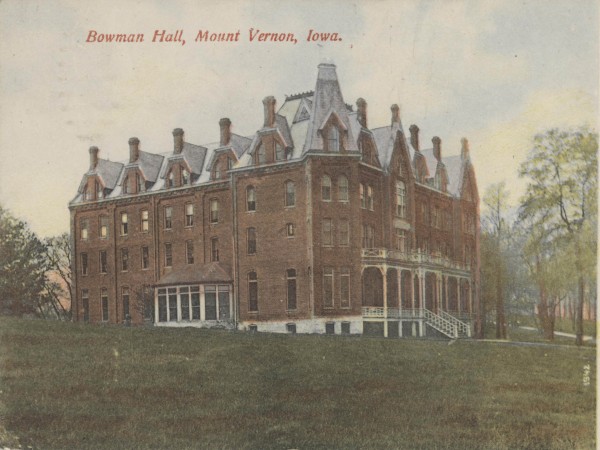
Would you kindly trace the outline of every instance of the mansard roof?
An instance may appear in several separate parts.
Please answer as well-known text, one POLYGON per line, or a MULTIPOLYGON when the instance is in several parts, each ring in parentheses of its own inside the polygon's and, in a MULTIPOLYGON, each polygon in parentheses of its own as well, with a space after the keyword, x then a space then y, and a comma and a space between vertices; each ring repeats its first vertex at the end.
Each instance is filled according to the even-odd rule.
POLYGON ((105 188, 114 189, 116 185, 124 165, 123 163, 115 162, 103 159, 98 159, 98 162, 95 168, 89 171, 87 175, 98 175, 104 184, 105 188))

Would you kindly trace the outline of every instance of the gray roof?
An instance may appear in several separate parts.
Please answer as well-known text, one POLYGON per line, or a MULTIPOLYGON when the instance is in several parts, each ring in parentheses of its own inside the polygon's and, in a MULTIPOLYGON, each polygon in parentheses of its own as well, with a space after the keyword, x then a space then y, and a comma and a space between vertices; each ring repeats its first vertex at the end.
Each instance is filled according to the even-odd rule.
POLYGON ((192 173, 199 174, 201 173, 206 155, 207 149, 204 147, 185 142, 184 142, 182 154, 190 168, 192 173))
POLYGON ((185 265, 184 267, 174 270, 160 278, 156 284, 158 286, 174 285, 178 284, 195 283, 202 284, 200 283, 232 282, 231 269, 227 266, 218 262, 212 262, 207 264, 197 265, 185 265))
POLYGON ((139 151, 139 157, 137 163, 146 178, 146 180, 151 182, 155 182, 158 177, 162 164, 164 157, 160 155, 146 152, 144 151, 139 151))
POLYGON ((448 184, 447 188, 449 193, 455 196, 459 196, 462 183, 463 173, 463 160, 460 155, 453 155, 455 156, 443 157, 443 161, 445 166, 448 177, 448 184))
POLYGON ((293 148, 294 146, 287 120, 284 116, 277 114, 275 116, 275 125, 280 132, 285 142, 286 147, 293 148))
POLYGON ((242 136, 232 133, 231 138, 230 145, 238 160, 244 152, 249 148, 252 142, 252 138, 242 136))
POLYGON ((121 171, 124 166, 124 164, 103 159, 99 159, 96 168, 87 173, 90 175, 97 175, 101 178, 104 183, 106 188, 110 189, 114 189, 116 185, 120 175, 121 171))

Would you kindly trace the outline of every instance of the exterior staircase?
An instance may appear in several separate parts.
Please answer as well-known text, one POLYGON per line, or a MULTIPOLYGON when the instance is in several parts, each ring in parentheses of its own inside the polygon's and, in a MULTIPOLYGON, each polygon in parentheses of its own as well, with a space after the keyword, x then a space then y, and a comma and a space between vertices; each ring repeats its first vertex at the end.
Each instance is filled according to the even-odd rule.
POLYGON ((439 311, 439 315, 450 322, 456 325, 458 333, 458 338, 471 338, 471 327, 469 324, 458 319, 452 315, 444 311, 439 311))

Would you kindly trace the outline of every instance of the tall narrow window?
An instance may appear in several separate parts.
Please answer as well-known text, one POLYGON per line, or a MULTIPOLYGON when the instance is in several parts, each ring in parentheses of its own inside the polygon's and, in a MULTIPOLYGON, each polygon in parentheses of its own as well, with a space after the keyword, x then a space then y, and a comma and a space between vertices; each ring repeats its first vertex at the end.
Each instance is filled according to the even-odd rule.
POLYGON ((295 310, 297 306, 296 297, 296 269, 289 269, 286 271, 287 279, 287 310, 295 310))
POLYGON ((219 220, 219 203, 217 199, 211 199, 210 202, 210 222, 213 223, 217 223, 219 220))
POLYGON ((182 177, 182 185, 188 185, 190 182, 190 174, 186 169, 182 169, 181 175, 182 177))
POLYGON ((432 225, 436 228, 440 228, 440 223, 439 208, 437 205, 433 207, 432 212, 432 225))
POLYGON ((374 209, 373 196, 373 189, 371 185, 367 186, 367 208, 372 211, 374 209))
POLYGON ((102 321, 107 322, 109 319, 108 296, 108 292, 107 288, 102 288, 101 291, 101 303, 102 321))
POLYGON ((285 206, 290 207, 295 206, 295 187, 294 182, 288 180, 285 184, 285 206))
POLYGON ((122 188, 122 193, 124 194, 128 194, 129 192, 129 178, 130 177, 126 176, 123 181, 122 188))
POLYGON ((148 232, 149 230, 149 215, 148 210, 142 210, 141 213, 141 228, 142 232, 148 232))
POLYGON ((167 231, 168 230, 172 229, 172 207, 168 206, 164 208, 164 227, 167 231))
POLYGON ((396 250, 403 252, 407 251, 406 250, 406 242, 405 231, 399 228, 395 228, 395 246, 396 250))
POLYGON ((109 234, 108 229, 109 224, 107 216, 101 216, 99 219, 99 237, 102 239, 107 239, 109 234))
POLYGON ((266 151, 264 145, 261 144, 258 149, 258 164, 265 164, 266 162, 266 151))
POLYGON ((211 239, 211 261, 216 262, 220 261, 219 260, 219 246, 218 237, 217 239, 216 237, 211 239))
POLYGON ((186 227, 190 227, 194 225, 194 205, 191 203, 187 203, 185 206, 185 225, 186 227))
POLYGON ((406 190, 404 182, 400 181, 396 181, 396 214, 398 217, 405 218, 406 216, 406 205, 405 207, 406 199, 406 190))
POLYGON ((172 244, 170 243, 165 243, 165 267, 171 267, 172 265, 172 244))
POLYGON ((175 186, 175 177, 173 171, 174 170, 171 170, 168 175, 167 180, 167 188, 171 188, 175 186))
POLYGON ((339 222, 339 245, 342 246, 348 246, 349 244, 349 221, 346 219, 341 219, 339 222))
POLYGON ((338 177, 338 201, 345 202, 349 201, 348 192, 349 194, 348 187, 348 181, 347 177, 343 176, 338 177))
POLYGON ((365 185, 361 183, 359 186, 359 192, 360 196, 361 208, 365 209, 367 204, 366 202, 365 191, 365 185))
POLYGON ((81 253, 80 257, 81 261, 81 273, 83 276, 87 276, 88 274, 88 254, 86 253, 81 253))
POLYGON ((323 269, 323 306, 326 308, 333 308, 333 281, 334 273, 332 268, 327 268, 327 267, 323 269))
POLYGON ((295 226, 293 223, 290 223, 286 224, 286 229, 287 237, 294 237, 295 235, 295 226))
POLYGON ((88 219, 82 219, 80 223, 80 236, 82 240, 87 240, 89 237, 89 223, 88 219))
POLYGON ((257 275, 255 271, 248 273, 248 307, 249 311, 253 312, 258 311, 258 284, 257 275))
POLYGON ((125 236, 128 235, 128 215, 126 212, 122 212, 121 215, 121 223, 120 232, 121 236, 125 236))
POLYGON ((340 306, 343 308, 350 308, 350 270, 347 268, 340 268, 340 306))
POLYGON ((368 225, 363 225, 363 232, 362 230, 363 236, 363 248, 374 248, 374 229, 372 226, 368 225))
POLYGON ((130 298, 129 287, 122 287, 122 308, 123 320, 126 321, 130 319, 130 298))
POLYGON ((96 199, 102 199, 104 196, 104 191, 102 185, 97 181, 95 181, 96 199))
POLYGON ((322 222, 322 245, 327 246, 332 246, 333 244, 332 231, 332 219, 325 218, 322 222))
POLYGON ((145 187, 144 184, 143 179, 137 172, 136 174, 136 183, 137 193, 142 192, 146 189, 143 188, 145 187))
POLYGON ((192 240, 188 240, 187 242, 186 240, 186 263, 189 264, 194 264, 194 244, 192 240))
POLYGON ((83 289, 82 292, 82 301, 83 319, 85 323, 89 322, 89 293, 88 289, 83 289))
POLYGON ((256 192, 254 187, 249 185, 246 189, 247 209, 247 211, 251 212, 252 211, 256 211, 256 192))
POLYGON ((218 160, 217 160, 215 164, 214 175, 214 179, 217 180, 221 178, 222 176, 222 170, 221 166, 222 164, 222 160, 220 159, 218 160))
POLYGON ((339 152, 340 148, 339 135, 339 130, 335 125, 331 125, 328 130, 327 137, 328 151, 333 152, 339 152))
POLYGON ((148 269, 149 267, 149 249, 146 245, 141 248, 141 265, 142 269, 148 269))
POLYGON ((123 271, 127 271, 129 267, 129 263, 128 262, 129 258, 128 249, 126 248, 122 248, 121 251, 121 270, 123 271))
POLYGON ((107 252, 103 250, 99 252, 99 268, 100 273, 107 273, 107 252))
POLYGON ((257 253, 256 252, 256 229, 252 227, 247 229, 247 252, 249 255, 257 253))
POLYGON ((182 287, 179 289, 181 308, 181 320, 190 320, 190 287, 182 287))
POLYGON ((285 151, 284 147, 277 142, 275 144, 275 151, 276 159, 277 161, 281 161, 285 159, 285 151))
POLYGON ((325 175, 322 177, 321 184, 321 188, 322 200, 325 201, 330 201, 331 199, 331 180, 329 176, 325 175))

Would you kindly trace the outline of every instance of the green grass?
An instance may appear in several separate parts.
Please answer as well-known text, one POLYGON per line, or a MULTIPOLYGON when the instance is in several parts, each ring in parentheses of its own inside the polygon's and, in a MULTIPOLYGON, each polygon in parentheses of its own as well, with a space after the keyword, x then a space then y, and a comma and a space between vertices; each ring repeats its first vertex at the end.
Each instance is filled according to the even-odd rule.
POLYGON ((539 347, 467 341, 448 342, 329 336, 297 336, 237 333, 188 329, 122 328, 0 318, 0 419, 8 434, 0 432, 0 440, 19 437, 21 445, 41 449, 132 448, 333 449, 369 448, 442 449, 595 449, 595 352, 589 348, 539 347), (582 383, 585 365, 591 368, 591 386, 582 383))
MULTIPOLYGON (((561 318, 557 317, 555 320, 555 331, 575 334, 576 330, 573 321, 567 318, 561 318)), ((528 315, 515 315, 511 317, 511 323, 519 322, 519 325, 535 327, 540 328, 539 320, 536 317, 528 315)), ((596 321, 588 320, 583 320, 584 335, 589 336, 596 336, 597 332, 597 325, 596 321)))

